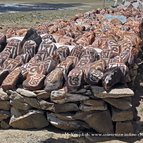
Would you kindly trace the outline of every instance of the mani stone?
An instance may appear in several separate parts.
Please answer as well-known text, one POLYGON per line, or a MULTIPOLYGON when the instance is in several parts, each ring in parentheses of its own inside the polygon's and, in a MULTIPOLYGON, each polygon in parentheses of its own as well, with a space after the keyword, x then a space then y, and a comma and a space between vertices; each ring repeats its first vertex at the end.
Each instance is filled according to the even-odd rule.
POLYGON ((0 88, 0 101, 5 101, 9 100, 9 97, 7 93, 2 90, 4 89, 0 88))
POLYGON ((80 110, 84 111, 87 112, 85 111, 99 110, 107 110, 107 106, 105 102, 102 100, 89 100, 91 99, 87 100, 83 101, 84 102, 80 105, 79 109, 80 107, 80 110))
POLYGON ((118 134, 125 134, 134 133, 134 130, 133 125, 131 121, 128 121, 124 122, 116 122, 116 127, 115 131, 116 129, 115 133, 118 134))
POLYGON ((49 92, 44 91, 46 90, 37 90, 33 92, 37 95, 38 100, 39 99, 46 99, 50 98, 51 93, 49 92))
POLYGON ((102 98, 114 98, 127 97, 134 96, 134 93, 131 89, 122 87, 115 88, 110 91, 111 92, 106 92, 103 87, 93 86, 91 86, 92 92, 93 92, 95 97, 102 98))
POLYGON ((9 122, 10 126, 12 126, 13 128, 24 129, 31 129, 35 128, 40 129, 48 126, 49 124, 45 117, 43 112, 41 111, 36 110, 32 110, 30 111, 26 114, 22 116, 15 118, 17 117, 12 116, 10 120, 10 124, 9 122))
POLYGON ((16 87, 16 85, 19 79, 22 75, 21 76, 21 72, 19 68, 17 68, 9 74, 5 79, 2 84, 2 88, 5 90, 9 90, 17 88, 16 87))
POLYGON ((7 69, 0 69, 0 86, 9 73, 9 70, 7 69))
POLYGON ((97 131, 97 132, 102 133, 114 133, 113 126, 111 118, 111 116, 108 110, 104 111, 95 111, 95 112, 91 114, 86 114, 88 115, 83 118, 83 119, 89 126, 97 131))
POLYGON ((29 97, 37 97, 37 96, 34 92, 24 89, 20 88, 19 87, 16 91, 22 95, 22 96, 29 97))
POLYGON ((55 113, 67 112, 78 111, 79 111, 79 109, 77 105, 78 104, 72 103, 66 103, 62 104, 55 104, 55 113))
POLYGON ((72 130, 76 130, 89 128, 87 124, 82 121, 66 121, 58 119, 55 115, 51 113, 52 114, 48 114, 47 112, 47 119, 51 124, 57 128, 64 130, 69 130, 67 131, 72 130))
POLYGON ((0 111, 0 121, 1 121, 10 117, 10 112, 9 111, 1 110, 0 111))
POLYGON ((122 111, 118 109, 112 108, 112 121, 117 121, 115 122, 122 121, 126 121, 134 119, 133 118, 133 111, 131 110, 126 110, 122 111))
POLYGON ((44 83, 45 75, 41 74, 36 74, 34 75, 30 75, 32 76, 28 75, 27 78, 23 83, 23 87, 29 90, 33 91, 34 90, 38 90, 43 88, 44 87, 44 83))
POLYGON ((122 98, 117 98, 119 99, 111 98, 104 98, 103 100, 108 103, 114 107, 118 108, 116 109, 125 110, 130 109, 132 107, 131 98, 129 97, 124 97, 122 98))
POLYGON ((1 109, 4 110, 9 110, 10 108, 10 102, 8 101, 0 101, 0 111, 1 109))

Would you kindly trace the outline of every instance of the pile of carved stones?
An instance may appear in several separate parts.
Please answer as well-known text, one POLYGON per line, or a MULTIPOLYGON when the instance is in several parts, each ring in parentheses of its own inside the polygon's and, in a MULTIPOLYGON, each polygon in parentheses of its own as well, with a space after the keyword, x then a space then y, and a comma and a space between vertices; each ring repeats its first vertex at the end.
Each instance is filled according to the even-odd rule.
POLYGON ((134 93, 128 86, 129 84, 133 84, 137 71, 137 67, 135 62, 142 44, 141 36, 142 20, 142 12, 130 6, 126 8, 108 9, 96 10, 88 12, 84 14, 78 15, 68 21, 61 20, 48 25, 39 26, 36 30, 32 29, 28 30, 24 38, 17 37, 8 39, 5 35, 1 35, 0 40, 0 123, 0 127, 5 129, 10 127, 22 129, 43 128, 51 125, 57 128, 68 131, 73 130, 93 130, 99 133, 133 133, 134 131, 132 122, 133 120, 132 97, 134 93))

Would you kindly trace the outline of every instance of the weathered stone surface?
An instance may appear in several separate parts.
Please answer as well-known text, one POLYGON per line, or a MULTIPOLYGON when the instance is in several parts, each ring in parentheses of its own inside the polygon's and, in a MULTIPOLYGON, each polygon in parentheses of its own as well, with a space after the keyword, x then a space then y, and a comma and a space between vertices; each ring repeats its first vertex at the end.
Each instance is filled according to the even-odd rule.
POLYGON ((80 104, 80 108, 79 106, 80 110, 85 111, 99 110, 107 110, 107 106, 105 102, 101 100, 94 100, 88 99, 90 100, 86 100, 82 102, 84 103, 80 104))
POLYGON ((74 130, 88 128, 88 125, 85 123, 81 121, 66 121, 58 119, 54 114, 48 114, 47 112, 47 118, 50 123, 57 128, 59 128, 65 130, 74 130))
POLYGON ((7 93, 2 90, 4 89, 0 88, 0 100, 4 101, 2 100, 6 101, 9 100, 9 97, 7 93))
POLYGON ((78 104, 72 103, 65 103, 63 104, 55 104, 55 111, 56 113, 67 112, 75 111, 79 111, 79 109, 77 105, 78 104))
POLYGON ((59 113, 61 114, 54 113, 54 114, 58 119, 66 121, 74 121, 76 119, 72 118, 75 116, 73 115, 75 114, 71 113, 67 112, 69 113, 59 113))
POLYGON ((20 88, 19 87, 16 91, 22 95, 22 96, 29 97, 37 97, 37 96, 34 92, 24 89, 20 88))
POLYGON ((9 111, 1 110, 0 111, 0 121, 1 121, 10 117, 10 112, 9 111))
POLYGON ((51 94, 51 101, 53 101, 55 103, 62 104, 67 102, 71 102, 82 101, 89 99, 89 98, 90 97, 79 94, 74 94, 66 93, 64 89, 59 89, 61 90, 52 91, 51 94))
POLYGON ((102 98, 114 98, 127 97, 134 96, 134 92, 130 89, 128 88, 120 87, 113 89, 109 92, 106 92, 103 87, 93 86, 91 86, 92 92, 93 92, 95 97, 102 98))
POLYGON ((3 81, 7 76, 9 74, 9 70, 7 69, 2 69, 4 70, 0 69, 0 77, 1 81, 0 79, 0 85, 1 85, 3 81))
POLYGON ((0 111, 1 109, 4 110, 9 110, 10 108, 10 102, 8 101, 0 101, 0 111))
POLYGON ((14 107, 11 107, 10 111, 12 116, 14 115, 14 117, 18 117, 23 115, 22 114, 21 111, 14 107))
POLYGON ((116 122, 116 129, 115 133, 118 134, 123 134, 134 133, 134 130, 132 122, 128 121, 124 122, 116 122))
POLYGON ((41 111, 36 110, 32 110, 30 111, 26 114, 22 116, 16 118, 13 116, 11 117, 9 125, 10 124, 13 128, 26 129, 30 129, 35 128, 40 129, 48 126, 49 124, 45 117, 43 112, 41 111))
POLYGON ((126 121, 134 119, 133 118, 133 111, 131 110, 126 110, 122 111, 114 108, 112 108, 112 120, 115 121, 126 121))
POLYGON ((50 98, 51 93, 49 92, 44 91, 46 90, 37 90, 33 92, 37 95, 38 100, 39 99, 46 99, 50 98))
POLYGON ((18 80, 22 75, 21 76, 21 72, 19 68, 17 68, 11 72, 5 79, 2 84, 2 88, 5 90, 9 90, 17 88, 16 87, 16 83, 17 85, 18 80))
POLYGON ((54 70, 46 77, 45 82, 45 91, 49 92, 48 91, 56 90, 62 88, 63 84, 64 76, 62 70, 58 68, 57 68, 54 70))
POLYGON ((122 110, 126 110, 131 108, 132 107, 131 98, 130 97, 126 97, 124 98, 117 98, 119 99, 111 98, 104 98, 103 100, 108 103, 114 107, 115 107, 122 110))
POLYGON ((54 111, 54 103, 48 102, 44 100, 40 100, 39 102, 41 110, 42 109, 43 110, 54 111))
POLYGON ((6 129, 10 128, 8 121, 4 121, 4 120, 0 122, 0 126, 2 129, 6 129))
POLYGON ((44 87, 44 83, 45 75, 41 74, 36 74, 34 75, 30 75, 32 76, 28 75, 27 78, 23 83, 23 87, 29 90, 33 91, 34 90, 38 90, 43 88, 44 87))
POLYGON ((89 126, 97 131, 97 132, 102 133, 114 133, 113 128, 112 119, 111 121, 111 116, 108 110, 104 111, 96 111, 92 114, 89 114, 82 119, 89 125, 89 126))

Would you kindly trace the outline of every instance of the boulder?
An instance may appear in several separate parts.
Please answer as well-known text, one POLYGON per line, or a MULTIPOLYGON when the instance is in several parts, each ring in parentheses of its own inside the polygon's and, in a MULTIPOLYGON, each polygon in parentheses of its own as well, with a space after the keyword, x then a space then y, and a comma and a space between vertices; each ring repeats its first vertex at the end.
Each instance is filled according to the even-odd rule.
POLYGON ((133 118, 133 111, 131 110, 126 110, 122 111, 118 109, 114 108, 112 108, 112 120, 115 121, 126 121, 134 119, 133 118))
POLYGON ((93 92, 95 97, 102 98, 116 98, 125 97, 129 97, 134 96, 134 93, 131 89, 123 87, 118 87, 113 89, 109 92, 106 92, 103 87, 95 86, 91 86, 92 92, 93 92))
POLYGON ((125 122, 116 122, 116 126, 115 133, 118 134, 127 134, 132 133, 133 135, 134 131, 133 125, 131 121, 127 121, 125 122))
POLYGON ((22 116, 15 118, 17 117, 12 116, 9 123, 11 127, 12 126, 13 128, 24 129, 34 129, 32 128, 40 129, 48 126, 49 124, 45 117, 43 112, 41 111, 36 110, 32 110, 30 111, 26 114, 22 116))

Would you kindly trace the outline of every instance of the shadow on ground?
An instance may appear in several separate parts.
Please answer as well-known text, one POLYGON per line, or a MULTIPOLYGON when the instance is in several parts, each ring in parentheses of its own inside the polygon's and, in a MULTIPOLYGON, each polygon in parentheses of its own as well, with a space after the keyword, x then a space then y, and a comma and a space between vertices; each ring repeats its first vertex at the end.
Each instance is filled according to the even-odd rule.
POLYGON ((56 10, 71 8, 81 6, 85 4, 79 3, 62 3, 58 4, 52 3, 41 3, 31 4, 25 3, 27 4, 0 4, 0 11, 1 13, 8 12, 19 12, 17 11, 25 12, 34 11, 39 10, 37 11, 44 10, 56 10))

